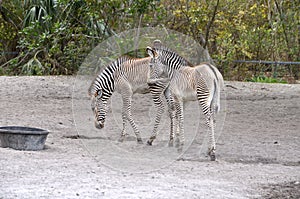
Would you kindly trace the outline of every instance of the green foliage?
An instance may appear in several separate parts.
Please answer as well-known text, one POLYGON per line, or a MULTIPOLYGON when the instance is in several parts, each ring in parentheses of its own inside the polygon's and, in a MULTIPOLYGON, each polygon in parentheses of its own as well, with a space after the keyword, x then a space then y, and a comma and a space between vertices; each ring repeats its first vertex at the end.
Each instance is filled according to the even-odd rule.
MULTIPOLYGON (((6 54, 6 52, 16 51, 15 50, 18 38, 18 32, 21 27, 20 25, 22 21, 21 17, 18 16, 22 15, 22 10, 20 6, 20 1, 16 0, 12 0, 10 1, 3 1, 0 5, 0 55, 1 53, 0 60, 0 65, 8 61, 14 57, 14 55, 10 54, 6 54)), ((4 68, 0 67, 2 72, 0 73, 4 74, 6 73, 4 68)))
POLYGON ((281 83, 286 84, 287 82, 287 81, 280 79, 270 77, 262 76, 258 76, 247 80, 247 81, 252 82, 267 83, 281 83))
MULTIPOLYGON (((19 55, 14 55, 1 53, 0 62, 0 74, 33 74, 37 75, 66 74, 75 74, 85 57, 98 43, 111 36, 126 30, 139 27, 160 25, 180 32, 193 38, 207 49, 226 79, 243 80, 256 75, 258 68, 243 64, 234 64, 232 60, 249 60, 247 59, 278 61, 300 61, 300 45, 299 41, 300 11, 297 1, 287 0, 254 1, 230 0, 149 0, 76 0, 72 1, 68 0, 3 0, 0 4, 0 52, 18 51, 19 55)), ((295 79, 299 78, 299 69, 295 67, 290 67, 289 71, 295 79)), ((130 52, 131 55, 144 56, 144 52, 130 52)))
POLYGON ((44 68, 41 63, 37 58, 33 58, 29 60, 22 68, 22 74, 27 75, 40 75, 44 74, 44 68))
POLYGON ((108 35, 101 20, 90 19, 92 17, 82 14, 88 11, 84 1, 76 1, 36 0, 24 1, 25 11, 23 23, 23 27, 18 33, 19 38, 17 48, 23 52, 19 56, 8 62, 6 69, 7 73, 24 74, 28 75, 33 74, 39 75, 60 74, 73 74, 78 68, 83 60, 85 55, 91 50, 94 44, 100 41, 103 37, 108 35), (102 25, 102 29, 98 28, 102 25))
MULTIPOLYGON (((236 1, 229 0, 223 1, 214 0, 210 1, 178 0, 173 1, 167 0, 162 1, 165 12, 164 14, 167 27, 171 28, 192 36, 195 39, 202 45, 207 47, 213 58, 218 63, 221 70, 226 78, 236 80, 244 79, 248 74, 249 67, 245 65, 232 64, 232 60, 247 60, 251 59, 256 60, 287 61, 299 61, 300 55, 300 45, 299 41, 300 35, 298 28, 300 24, 300 12, 297 1, 288 0, 252 1, 244 1, 240 0, 236 1), (218 12, 214 12, 216 7, 218 12)), ((299 77, 294 73, 294 78, 299 77)))

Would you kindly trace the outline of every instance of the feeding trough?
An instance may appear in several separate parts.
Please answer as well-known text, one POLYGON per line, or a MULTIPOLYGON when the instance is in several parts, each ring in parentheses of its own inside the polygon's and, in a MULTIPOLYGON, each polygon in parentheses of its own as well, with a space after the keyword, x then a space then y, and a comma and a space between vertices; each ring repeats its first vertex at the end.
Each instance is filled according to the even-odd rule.
POLYGON ((6 126, 4 127, 0 127, 0 146, 3 147, 7 147, 19 150, 40 150, 44 149, 45 142, 48 134, 49 132, 45 130, 37 128, 18 126, 6 126))

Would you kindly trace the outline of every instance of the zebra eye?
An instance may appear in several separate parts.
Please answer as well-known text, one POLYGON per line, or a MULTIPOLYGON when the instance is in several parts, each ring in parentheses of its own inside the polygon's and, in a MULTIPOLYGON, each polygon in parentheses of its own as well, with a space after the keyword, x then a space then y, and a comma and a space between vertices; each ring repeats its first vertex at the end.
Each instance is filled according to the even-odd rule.
POLYGON ((98 90, 97 92, 97 96, 100 97, 102 96, 102 90, 98 90))

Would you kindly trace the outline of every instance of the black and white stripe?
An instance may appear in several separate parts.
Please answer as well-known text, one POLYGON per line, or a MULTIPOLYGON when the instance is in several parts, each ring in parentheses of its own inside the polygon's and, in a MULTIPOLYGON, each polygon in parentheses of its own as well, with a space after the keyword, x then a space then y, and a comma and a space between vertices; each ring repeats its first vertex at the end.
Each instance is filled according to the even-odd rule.
POLYGON ((192 64, 187 60, 178 54, 167 47, 162 45, 160 41, 159 40, 155 40, 153 43, 153 50, 155 50, 159 55, 159 60, 163 65, 168 66, 168 72, 167 70, 168 76, 170 79, 171 77, 172 79, 174 70, 178 70, 182 67, 187 67, 185 66, 193 67, 193 64, 192 64))
POLYGON ((123 57, 120 57, 106 66, 104 70, 97 76, 91 85, 88 91, 90 96, 95 95, 93 96, 97 96, 98 91, 101 90, 104 98, 107 99, 111 96, 114 91, 115 87, 114 72, 125 62, 132 60, 130 57, 126 56, 121 56, 123 57))
POLYGON ((144 86, 151 92, 157 111, 155 119, 155 124, 153 130, 153 134, 156 134, 163 110, 162 95, 165 88, 164 85, 153 85, 150 90, 148 83, 150 72, 149 66, 150 58, 139 58, 121 57, 109 64, 94 80, 88 91, 92 99, 92 108, 95 114, 95 127, 103 129, 106 115, 107 103, 113 92, 119 92, 122 96, 123 106, 122 110, 123 128, 121 135, 120 141, 124 141, 126 124, 128 121, 132 127, 138 142, 142 142, 138 128, 134 121, 131 113, 132 95, 135 93, 145 94, 144 86))
MULTIPOLYGON (((176 112, 177 124, 182 138, 177 137, 177 140, 180 141, 180 145, 183 145, 184 140, 183 115, 183 102, 197 99, 207 119, 206 122, 210 130, 210 146, 209 153, 211 160, 215 160, 215 147, 214 129, 215 127, 214 114, 220 110, 220 91, 223 84, 223 77, 216 67, 208 63, 204 63, 194 67, 186 60, 175 52, 162 45, 159 41, 155 41, 153 49, 150 47, 147 48, 147 52, 152 58, 150 63, 151 67, 151 70, 161 70, 161 67, 170 79, 170 82, 167 89, 169 89, 171 94, 170 97, 174 104, 169 105, 169 107, 175 107, 176 112), (195 99, 189 97, 185 97, 184 93, 191 92, 193 89, 196 94, 195 99)), ((152 142, 154 137, 153 135, 148 142, 152 142)), ((158 84, 162 81, 158 80, 154 83, 158 84)), ((174 131, 170 133, 174 136, 174 131)), ((154 71, 153 74, 157 74, 154 71)), ((173 117, 170 113, 170 117, 173 117)), ((171 125, 171 129, 174 129, 171 125)))

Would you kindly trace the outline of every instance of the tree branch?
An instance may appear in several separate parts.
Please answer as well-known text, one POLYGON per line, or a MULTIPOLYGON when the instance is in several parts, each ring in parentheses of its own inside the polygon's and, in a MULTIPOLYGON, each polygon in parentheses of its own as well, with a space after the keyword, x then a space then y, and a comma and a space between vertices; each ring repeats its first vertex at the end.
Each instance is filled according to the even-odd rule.
POLYGON ((279 13, 280 19, 282 26, 285 39, 287 47, 288 48, 290 48, 289 42, 287 34, 285 25, 283 15, 279 6, 278 2, 275 0, 275 4, 277 9, 279 13))
POLYGON ((212 26, 215 19, 215 18, 219 4, 219 0, 217 0, 217 3, 214 7, 214 11, 212 17, 207 26, 205 36, 205 41, 203 46, 204 50, 207 46, 208 44, 208 41, 210 30, 212 26))

